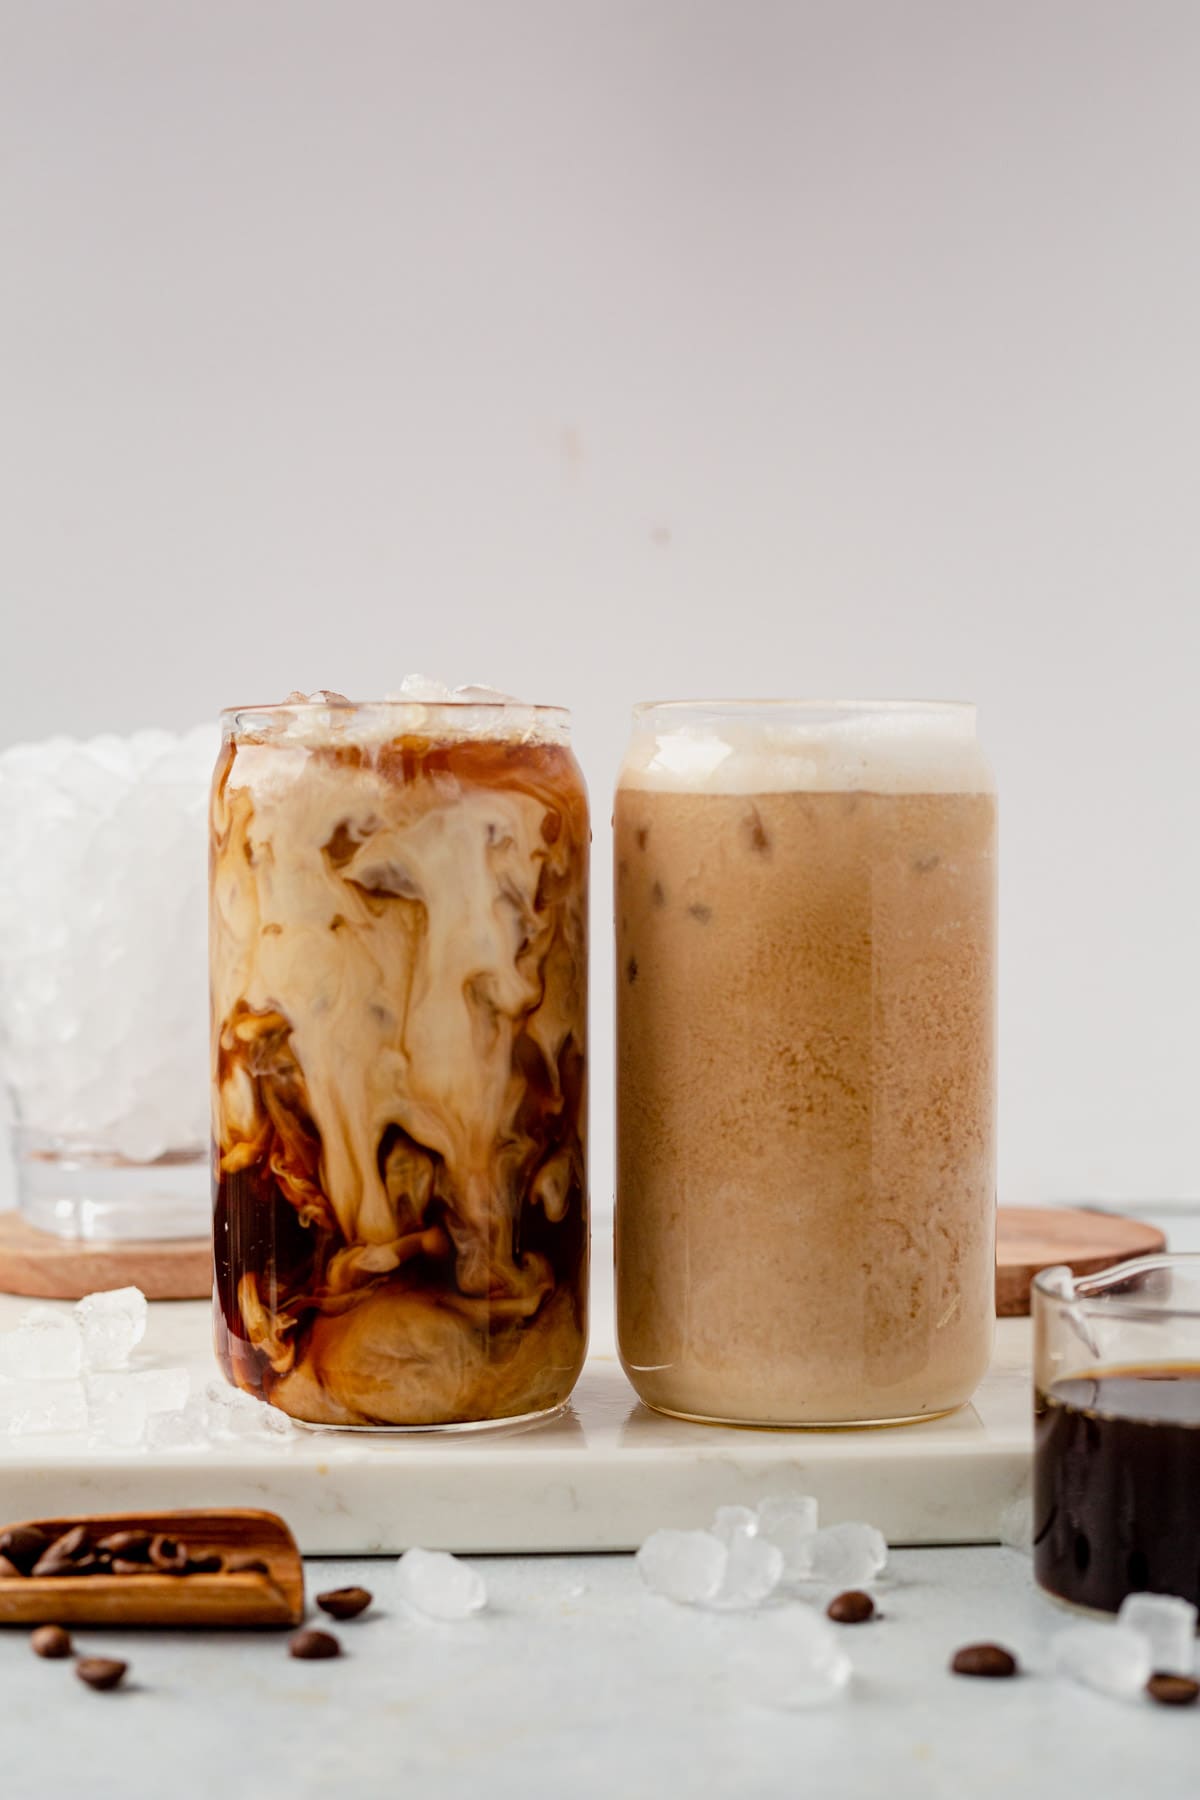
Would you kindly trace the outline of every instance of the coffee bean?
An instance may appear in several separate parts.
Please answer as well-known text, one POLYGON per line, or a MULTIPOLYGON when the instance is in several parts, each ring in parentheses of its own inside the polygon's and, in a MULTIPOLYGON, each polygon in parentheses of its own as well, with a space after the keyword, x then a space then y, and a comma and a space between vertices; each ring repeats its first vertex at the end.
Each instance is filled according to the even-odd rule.
POLYGON ((338 1620, 347 1620, 357 1617, 369 1607, 373 1598, 372 1594, 363 1588, 352 1586, 329 1591, 316 1596, 316 1604, 326 1613, 338 1620))
POLYGON ((869 1621, 875 1616, 875 1606, 870 1594, 857 1590, 850 1590, 837 1595, 829 1604, 826 1610, 829 1618, 836 1622, 846 1624, 856 1624, 869 1621))
POLYGON ((1200 1683, 1189 1677, 1157 1671, 1151 1676, 1146 1685, 1147 1694, 1158 1704, 1169 1706, 1189 1706, 1195 1703, 1200 1693, 1200 1683))
POLYGON ((64 1628, 55 1624, 46 1624, 33 1631, 31 1638, 31 1647, 37 1656, 48 1659, 60 1659, 71 1655, 72 1644, 70 1636, 64 1628))
POLYGON ((1000 1646, 989 1643, 978 1643, 962 1647, 954 1656, 950 1665, 952 1672, 962 1675, 990 1678, 1005 1678, 1015 1676, 1018 1672, 1018 1665, 1014 1655, 1000 1646))
POLYGON ((149 1563, 141 1561, 129 1561, 122 1558, 113 1558, 108 1571, 117 1576, 145 1576, 156 1572, 149 1563))
POLYGON ((49 1548, 51 1542, 50 1535, 37 1526, 20 1526, 0 1532, 0 1554, 15 1566, 20 1573, 28 1575, 43 1553, 49 1548))
POLYGON ((95 1546, 97 1552, 103 1552, 127 1562, 147 1561, 153 1536, 149 1531, 126 1530, 112 1533, 100 1539, 95 1546))
POLYGON ((25 1578, 25 1571, 19 1568, 6 1556, 0 1555, 0 1578, 25 1578))
POLYGON ((128 1665, 124 1661, 98 1657, 86 1657, 79 1660, 75 1665, 75 1674, 86 1684, 100 1691, 110 1690, 118 1686, 126 1674, 128 1665))
POLYGON ((340 1655, 340 1643, 334 1636, 320 1629, 306 1628, 295 1633, 289 1641, 289 1653, 293 1657, 305 1660, 327 1659, 340 1655))
POLYGON ((76 1565, 80 1558, 87 1553, 87 1533, 85 1527, 81 1525, 73 1528, 53 1541, 33 1566, 32 1573, 35 1577, 60 1576, 76 1572, 76 1565))
POLYGON ((160 1533, 151 1540, 148 1553, 150 1563, 155 1570, 164 1573, 182 1573, 186 1570, 189 1560, 187 1545, 160 1533))
POLYGON ((238 1555, 229 1558, 225 1565, 226 1573, 232 1574, 241 1573, 257 1573, 270 1574, 269 1566, 263 1559, 247 1555, 238 1555))
POLYGON ((209 1574, 220 1572, 224 1566, 222 1557, 217 1554, 209 1554, 189 1558, 184 1573, 188 1575, 209 1574))

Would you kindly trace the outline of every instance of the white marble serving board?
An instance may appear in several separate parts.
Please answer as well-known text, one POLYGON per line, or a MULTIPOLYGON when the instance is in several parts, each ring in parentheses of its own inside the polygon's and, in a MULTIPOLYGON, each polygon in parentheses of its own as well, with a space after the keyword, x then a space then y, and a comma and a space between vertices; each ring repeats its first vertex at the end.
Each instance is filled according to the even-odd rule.
MULTIPOLYGON (((754 1503, 768 1493, 799 1491, 817 1494, 825 1521, 861 1517, 877 1524, 893 1543, 995 1542, 1005 1508, 1027 1487, 1031 1443, 1030 1332, 1028 1320, 1001 1320, 993 1365, 972 1406, 946 1419, 884 1430, 793 1432, 704 1427, 666 1418, 641 1406, 625 1379, 613 1350, 610 1307, 599 1294, 591 1357, 566 1413, 541 1427, 461 1435, 300 1431, 278 1441, 234 1441, 186 1451, 98 1450, 80 1436, 0 1437, 0 1520, 138 1508, 252 1505, 281 1512, 307 1554, 397 1553, 413 1543, 465 1552, 629 1550, 657 1526, 707 1524, 717 1504, 754 1503)), ((196 1389, 215 1376, 207 1303, 154 1304, 140 1366, 187 1364, 196 1389)), ((0 1331, 14 1324, 29 1302, 0 1296, 0 1331)))

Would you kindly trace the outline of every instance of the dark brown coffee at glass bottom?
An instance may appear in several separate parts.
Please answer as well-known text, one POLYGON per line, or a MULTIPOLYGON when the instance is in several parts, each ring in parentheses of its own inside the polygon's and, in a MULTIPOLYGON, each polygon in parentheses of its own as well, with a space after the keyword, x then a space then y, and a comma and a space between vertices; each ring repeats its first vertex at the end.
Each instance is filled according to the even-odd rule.
POLYGON ((1143 1591, 1176 1595, 1200 1604, 1200 1364, 1107 1368, 1061 1380, 1035 1397, 1034 1554, 1036 1579, 1044 1589, 1070 1602, 1097 1610, 1116 1611, 1127 1594, 1143 1591))

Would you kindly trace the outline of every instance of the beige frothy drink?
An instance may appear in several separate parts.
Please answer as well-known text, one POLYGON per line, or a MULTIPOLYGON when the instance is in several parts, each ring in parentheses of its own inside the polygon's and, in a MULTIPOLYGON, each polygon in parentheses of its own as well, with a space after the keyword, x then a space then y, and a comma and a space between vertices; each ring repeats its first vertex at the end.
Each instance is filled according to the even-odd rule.
POLYGON ((585 1133, 588 803, 561 712, 512 706, 298 703, 230 714, 212 798, 211 929, 217 1353, 230 1379, 304 1421, 345 1425, 453 1425, 538 1414, 564 1401, 582 1364, 586 1334, 587 1231, 585 1133))
POLYGON ((641 713, 616 799, 618 1054, 617 1284, 620 1355, 639 1394, 653 1406, 702 1418, 783 1425, 902 1420, 942 1412, 967 1400, 987 1366, 993 1331, 995 802, 968 708, 665 708, 641 713))

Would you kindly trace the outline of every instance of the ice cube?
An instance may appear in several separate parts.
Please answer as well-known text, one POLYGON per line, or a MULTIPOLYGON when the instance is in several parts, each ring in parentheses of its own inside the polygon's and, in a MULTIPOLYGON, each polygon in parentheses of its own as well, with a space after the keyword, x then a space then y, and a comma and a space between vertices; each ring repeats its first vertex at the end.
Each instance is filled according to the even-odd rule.
POLYGON ((725 1572, 719 1589, 712 1602, 714 1606, 730 1610, 750 1608, 761 1604, 778 1586, 783 1575, 784 1557, 779 1548, 758 1534, 756 1521, 753 1528, 743 1526, 733 1531, 727 1541, 727 1558, 725 1572))
POLYGON ((148 1420, 146 1438, 149 1447, 156 1450, 174 1450, 199 1448, 208 1445, 210 1441, 207 1425, 207 1408, 203 1397, 188 1402, 180 1411, 152 1413, 148 1420))
POLYGON ((92 1375, 87 1383, 90 1441, 94 1446, 127 1448, 140 1444, 145 1436, 147 1420, 147 1392, 138 1375, 124 1372, 109 1372, 92 1375))
POLYGON ((82 1336, 84 1367, 89 1370, 111 1371, 127 1368, 132 1351, 145 1336, 148 1314, 146 1297, 136 1285, 88 1294, 76 1304, 75 1314, 82 1336))
POLYGON ((0 1423, 10 1436, 58 1433, 75 1433, 85 1431, 88 1421, 87 1401, 83 1383, 80 1379, 32 1380, 0 1380, 0 1423))
POLYGON ((1051 1657, 1056 1672, 1084 1685, 1118 1698, 1131 1698, 1142 1691, 1153 1670, 1153 1661, 1149 1642, 1140 1632, 1116 1623, 1083 1622, 1059 1632, 1051 1639, 1051 1657))
POLYGON ((397 698, 402 701, 414 702, 422 704, 434 704, 451 702, 454 697, 448 686, 437 680, 415 673, 404 677, 400 685, 397 698))
POLYGON ((1152 1664, 1152 1672, 1191 1676, 1193 1672, 1197 1618, 1197 1607, 1180 1597, 1148 1593, 1129 1594, 1122 1603, 1117 1616, 1118 1625, 1140 1634, 1148 1643, 1152 1664))
POLYGON ((751 1629, 746 1646, 736 1658, 730 1671, 741 1699, 753 1704, 771 1708, 795 1709, 827 1704, 843 1695, 851 1679, 852 1666, 841 1638, 826 1620, 806 1607, 769 1610, 747 1622, 751 1629))
POLYGON ((444 1621, 462 1621, 482 1609, 486 1603, 486 1584, 479 1572, 449 1553, 414 1547, 403 1553, 398 1562, 398 1587, 401 1598, 411 1607, 427 1617, 444 1621))
POLYGON ((14 1329, 0 1335, 0 1374, 19 1381, 68 1380, 79 1376, 82 1364, 82 1342, 79 1326, 72 1313, 45 1308, 27 1309, 14 1329))
POLYGON ((640 1577, 651 1591, 681 1604, 702 1604, 713 1600, 719 1591, 725 1576, 729 1553, 726 1545, 710 1531, 659 1529, 644 1541, 635 1558, 640 1577))
POLYGON ((149 1415, 177 1412, 188 1404, 190 1392, 190 1378, 186 1368, 171 1366, 139 1371, 134 1378, 143 1386, 146 1396, 146 1407, 149 1415))
POLYGON ((862 1522, 845 1522, 818 1530, 810 1542, 808 1579, 842 1588, 860 1588, 870 1584, 884 1568, 887 1558, 886 1540, 876 1528, 862 1522))
POLYGON ((818 1503, 814 1497, 795 1494, 766 1497, 756 1509, 761 1535, 781 1550, 784 1561, 784 1579, 797 1580, 807 1578, 811 1565, 811 1546, 818 1529, 818 1503))
POLYGON ((291 1419, 279 1410, 234 1387, 214 1382, 206 1387, 207 1427, 212 1437, 265 1438, 291 1435, 294 1429, 291 1419))
POLYGON ((728 1546, 740 1534, 756 1535, 759 1528, 758 1514, 751 1508, 739 1505, 721 1506, 716 1511, 711 1529, 711 1534, 728 1546))
POLYGON ((461 702, 488 705, 522 705, 518 697, 489 685, 475 683, 457 686, 453 691, 453 700, 461 702))

